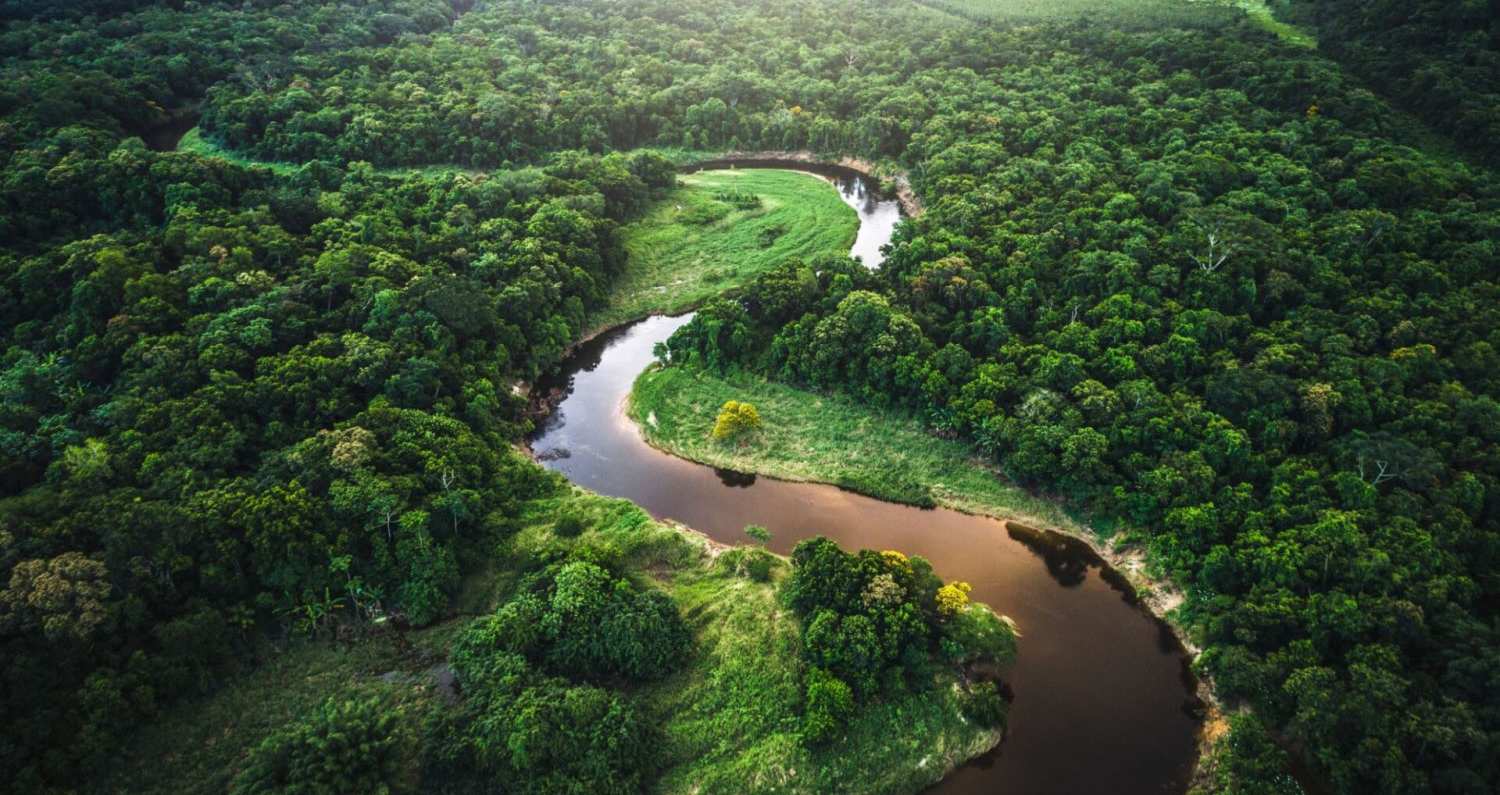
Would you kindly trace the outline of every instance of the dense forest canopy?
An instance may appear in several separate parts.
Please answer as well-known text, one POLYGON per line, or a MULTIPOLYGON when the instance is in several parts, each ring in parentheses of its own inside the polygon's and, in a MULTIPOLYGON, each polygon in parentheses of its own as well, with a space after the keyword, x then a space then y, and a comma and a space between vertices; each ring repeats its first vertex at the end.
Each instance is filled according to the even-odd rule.
MULTIPOLYGON (((902 227, 882 269, 870 274, 789 262, 735 299, 712 303, 670 343, 673 361, 755 371, 913 411, 938 432, 974 439, 1012 478, 1138 537, 1189 597, 1182 617, 1206 649, 1201 664, 1225 698, 1248 706, 1215 787, 1268 792, 1281 741, 1336 792, 1485 792, 1500 775, 1500 287, 1500 181, 1489 167, 1497 134, 1494 4, 1293 2, 1287 15, 1317 28, 1321 51, 1291 47, 1220 4, 1082 3, 1055 17, 980 2, 379 0, 335 2, 7 3, 0 5, 0 573, 4 715, 0 762, 23 791, 64 787, 111 752, 115 735, 180 697, 210 689, 251 658, 255 638, 295 623, 316 630, 332 593, 402 611, 419 625, 446 614, 459 581, 513 525, 520 502, 556 485, 511 448, 527 427, 515 386, 545 372, 589 325, 623 264, 616 229, 674 181, 664 150, 803 149, 903 166, 929 210, 902 227), (140 136, 186 113, 225 151, 290 167, 147 149, 140 136)), ((617 709, 608 691, 560 681, 536 650, 493 652, 460 674, 498 677, 528 699, 574 698, 583 722, 617 709)))

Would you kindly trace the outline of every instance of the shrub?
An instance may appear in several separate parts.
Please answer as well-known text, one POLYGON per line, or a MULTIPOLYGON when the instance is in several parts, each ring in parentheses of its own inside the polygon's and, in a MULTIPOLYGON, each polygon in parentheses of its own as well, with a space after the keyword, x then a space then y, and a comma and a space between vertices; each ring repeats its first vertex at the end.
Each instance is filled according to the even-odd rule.
POLYGON ((678 219, 681 223, 703 226, 709 225, 726 217, 732 209, 728 205, 718 202, 708 202, 696 205, 680 213, 678 219))
POLYGON ((844 726, 854 710, 853 692, 846 683, 824 670, 816 667, 808 669, 806 679, 806 697, 801 738, 809 745, 817 745, 828 741, 844 726))
POLYGON ((552 596, 542 623, 549 645, 543 657, 554 671, 579 676, 621 675, 634 679, 657 679, 678 668, 692 639, 673 602, 659 591, 638 591, 625 580, 612 578, 607 571, 591 563, 575 562, 565 565, 555 576, 552 596))
POLYGON ((233 795, 271 793, 320 795, 324 793, 389 793, 399 772, 401 743, 397 731, 397 715, 385 710, 377 700, 337 701, 330 699, 308 716, 273 733, 252 750, 246 765, 229 787, 233 795))
POLYGON ((554 533, 561 537, 576 537, 586 530, 589 524, 577 513, 569 511, 562 514, 557 518, 554 524, 554 533))
POLYGON ((499 791, 538 795, 567 792, 613 794, 641 792, 641 778, 652 756, 646 741, 648 734, 635 709, 623 697, 593 686, 568 686, 560 680, 546 679, 520 692, 515 698, 491 699, 469 729, 474 755, 479 770, 494 772, 502 784, 499 791))
POLYGON ((787 228, 781 224, 774 224, 763 229, 758 233, 757 240, 759 247, 764 249, 769 248, 787 232, 787 228))
POLYGON ((432 719, 427 728, 425 784, 434 791, 471 792, 499 791, 519 795, 540 795, 565 792, 615 794, 640 792, 643 773, 650 768, 652 759, 646 727, 627 699, 602 688, 571 685, 561 679, 543 676, 516 654, 495 652, 479 659, 482 667, 493 674, 483 686, 466 691, 462 706, 432 719))
POLYGON ((978 682, 963 694, 960 707, 965 716, 979 725, 989 728, 997 728, 1004 725, 1008 707, 994 682, 978 682))
POLYGON ((752 550, 746 557, 744 563, 744 571, 751 580, 758 582, 767 582, 770 578, 774 562, 773 555, 763 550, 752 550))
POLYGON ((1013 626, 981 604, 969 603, 944 623, 942 629, 945 641, 952 641, 944 644, 945 648, 951 648, 949 655, 953 662, 968 662, 983 660, 998 665, 1004 665, 1014 660, 1016 653, 1016 638, 1013 626))
POLYGON ((714 200, 730 205, 739 210, 750 210, 759 209, 762 205, 762 200, 759 195, 737 191, 721 191, 715 193, 714 200))
POLYGON ((714 439, 722 441, 736 438, 760 428, 762 423, 758 411, 754 405, 747 402, 731 400, 723 404, 717 418, 712 433, 714 439))
POLYGON ((461 687, 467 691, 495 686, 497 682, 513 675, 511 661, 501 658, 506 654, 524 659, 538 654, 543 640, 542 623, 545 613, 545 604, 533 594, 523 594, 510 601, 492 615, 476 619, 460 634, 450 653, 450 663, 461 687))
POLYGON ((772 537, 770 531, 765 527, 760 525, 752 524, 744 527, 744 533, 752 539, 758 542, 763 546, 768 544, 772 537))

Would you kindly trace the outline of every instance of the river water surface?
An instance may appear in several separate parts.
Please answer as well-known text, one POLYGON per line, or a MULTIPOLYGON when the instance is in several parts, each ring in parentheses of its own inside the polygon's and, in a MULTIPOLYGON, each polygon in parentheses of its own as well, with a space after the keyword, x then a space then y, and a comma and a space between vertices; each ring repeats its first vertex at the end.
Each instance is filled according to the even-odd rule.
MULTIPOLYGON (((578 349, 552 381, 538 386, 564 388, 568 394, 535 435, 531 447, 544 464, 592 491, 632 500, 659 518, 677 520, 725 543, 746 543, 742 529, 753 522, 771 529, 773 550, 786 554, 801 539, 824 534, 847 548, 893 549, 928 558, 941 578, 970 581, 976 599, 1015 619, 1021 632, 1019 660, 1005 676, 1014 692, 1007 738, 996 751, 959 769, 932 790, 943 793, 1179 793, 1185 790, 1196 756, 1195 690, 1180 646, 1160 622, 1142 610, 1083 544, 944 509, 925 510, 888 503, 824 485, 794 483, 717 470, 665 454, 647 445, 623 409, 634 378, 652 362, 652 349, 690 318, 652 317, 598 337, 578 349)), ((899 215, 856 180, 834 176, 841 193, 860 214, 863 228, 855 249, 873 267, 899 215), (881 238, 865 238, 865 228, 880 230, 881 238)))

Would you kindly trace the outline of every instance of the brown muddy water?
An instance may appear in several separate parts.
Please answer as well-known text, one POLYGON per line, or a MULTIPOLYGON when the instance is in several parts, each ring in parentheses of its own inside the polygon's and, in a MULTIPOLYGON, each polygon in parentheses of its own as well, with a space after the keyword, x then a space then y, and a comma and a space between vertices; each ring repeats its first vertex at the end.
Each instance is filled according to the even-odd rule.
MULTIPOLYGON (((1068 795, 1184 792, 1196 760, 1197 698, 1184 651, 1163 624, 1139 607, 1128 587, 1080 541, 945 509, 926 510, 884 502, 826 485, 795 483, 714 469, 660 452, 646 444, 623 408, 634 379, 653 361, 651 350, 690 318, 658 316, 606 333, 581 346, 542 389, 563 388, 567 395, 533 436, 532 449, 545 466, 598 493, 629 499, 659 518, 677 520, 725 543, 746 544, 745 525, 762 524, 773 532, 772 549, 785 554, 801 539, 824 534, 847 548, 893 549, 927 558, 944 579, 970 581, 974 598, 1015 619, 1021 632, 1019 659, 1005 677, 1014 693, 1007 737, 997 750, 957 770, 931 791, 939 793, 1054 793, 1068 795)), ((866 201, 851 187, 840 187, 847 200, 866 201)))

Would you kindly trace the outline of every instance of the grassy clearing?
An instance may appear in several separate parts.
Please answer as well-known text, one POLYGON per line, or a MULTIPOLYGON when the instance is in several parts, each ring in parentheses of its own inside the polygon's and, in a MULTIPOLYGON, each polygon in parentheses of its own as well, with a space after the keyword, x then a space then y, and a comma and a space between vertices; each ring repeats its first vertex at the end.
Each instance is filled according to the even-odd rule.
POLYGON ((859 228, 857 217, 827 181, 802 172, 759 169, 704 171, 679 177, 680 185, 621 232, 629 258, 627 269, 614 284, 608 307, 595 322, 605 326, 655 313, 682 312, 712 296, 741 285, 787 258, 847 253, 859 228), (759 199, 740 207, 715 195, 738 194, 759 199))
POLYGON ((1317 46, 1317 41, 1314 35, 1301 27, 1280 20, 1273 13, 1267 0, 1227 0, 1237 7, 1243 10, 1254 23, 1286 42, 1298 46, 1314 50, 1317 46))
MULTIPOLYGON (((180 140, 176 151, 194 153, 204 157, 218 158, 246 168, 262 167, 282 176, 294 175, 302 168, 301 164, 289 162, 260 160, 247 157, 230 149, 221 146, 203 135, 200 127, 192 127, 180 140)), ((414 167, 382 167, 376 169, 377 173, 397 177, 422 176, 429 177, 453 174, 478 174, 480 170, 451 165, 430 165, 414 167)))
MULTIPOLYGON (((662 588, 673 598, 695 634, 695 653, 682 672, 631 692, 642 711, 662 729, 661 775, 652 790, 665 793, 732 793, 773 791, 781 793, 915 793, 936 782, 947 770, 995 746, 1000 734, 974 725, 962 717, 953 674, 941 676, 932 690, 862 708, 843 738, 812 752, 798 741, 802 674, 798 624, 776 599, 776 583, 787 575, 786 561, 777 559, 769 582, 757 582, 738 574, 732 562, 739 552, 718 547, 695 533, 663 525, 629 502, 572 490, 526 506, 520 530, 497 548, 493 570, 471 576, 459 601, 466 609, 486 613, 510 597, 518 572, 537 561, 577 555, 625 570, 640 583, 662 588), (551 531, 561 515, 579 516, 587 530, 570 539, 551 531)), ((414 648, 403 653, 387 638, 365 638, 346 645, 307 641, 270 654, 254 671, 233 678, 214 694, 181 703, 140 729, 118 753, 119 769, 102 777, 97 792, 170 793, 224 792, 252 747, 275 730, 330 698, 376 697, 399 714, 409 738, 402 791, 420 791, 421 723, 448 705, 433 676, 454 637, 471 618, 465 615, 407 635, 414 648)))
POLYGON ((1291 44, 1311 48, 1316 47, 1316 38, 1303 28, 1278 20, 1269 6, 1279 0, 914 0, 918 5, 975 21, 1021 23, 1086 16, 1097 19, 1106 19, 1114 26, 1142 27, 1202 24, 1224 19, 1222 10, 1216 15, 1214 10, 1229 7, 1240 9, 1257 25, 1291 44))
POLYGON ((678 367, 648 369, 635 383, 628 410, 649 441, 669 452, 714 466, 791 480, 833 483, 877 498, 917 505, 939 505, 963 511, 1081 532, 1083 528, 1054 504, 1003 482, 967 443, 933 437, 915 420, 896 412, 880 410, 842 397, 820 395, 746 374, 719 377, 696 368, 678 367), (710 434, 719 409, 726 400, 749 401, 757 407, 764 426, 747 439, 728 443, 713 440, 710 434))

